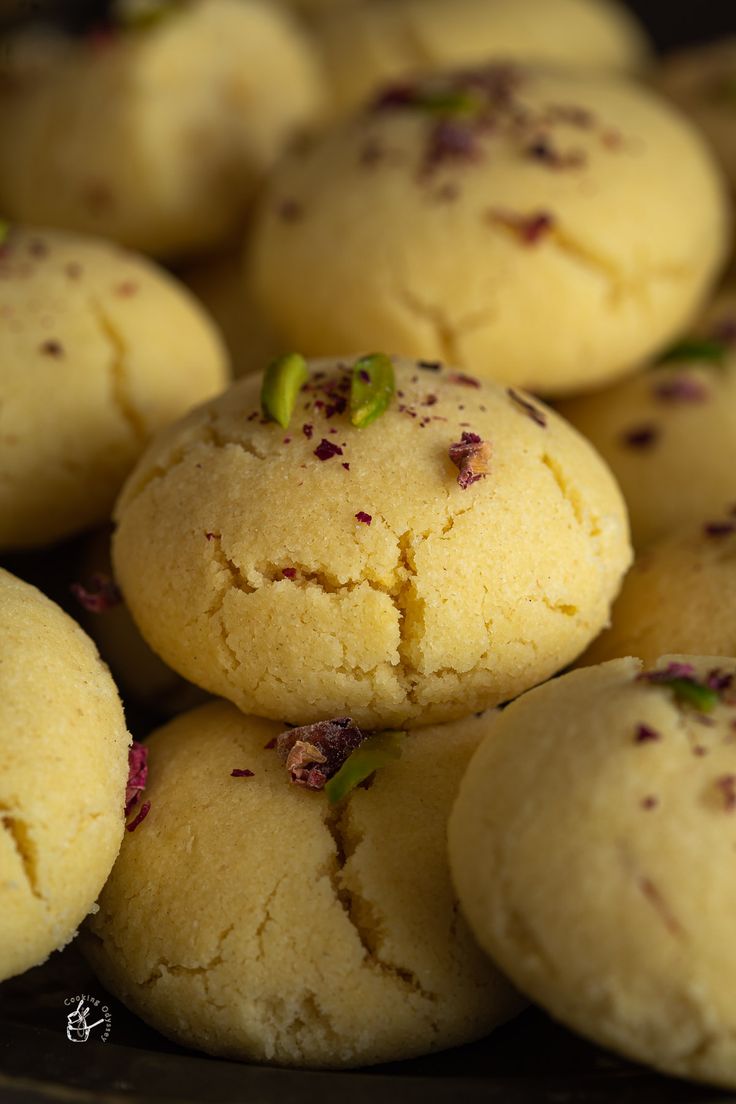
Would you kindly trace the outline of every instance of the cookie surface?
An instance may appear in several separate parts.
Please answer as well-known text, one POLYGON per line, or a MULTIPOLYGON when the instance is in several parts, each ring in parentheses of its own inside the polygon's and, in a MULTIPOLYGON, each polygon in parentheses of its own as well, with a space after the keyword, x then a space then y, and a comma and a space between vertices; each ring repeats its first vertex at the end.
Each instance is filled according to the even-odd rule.
POLYGON ((365 2, 333 4, 316 28, 328 79, 331 111, 343 112, 357 107, 383 84, 452 66, 483 64, 490 58, 553 63, 567 67, 619 71, 637 70, 644 64, 648 51, 644 34, 627 9, 607 0, 387 0, 369 0, 365 2))
POLYGON ((365 429, 353 428, 346 410, 352 362, 314 361, 287 431, 260 418, 260 376, 241 379, 229 391, 161 434, 129 480, 117 505, 112 561, 130 611, 152 649, 185 678, 255 714, 298 723, 347 714, 368 728, 435 723, 495 705, 549 676, 581 652, 604 624, 629 557, 626 519, 618 489, 595 453, 554 414, 520 395, 433 365, 394 360, 397 396, 384 414, 365 429), (490 471, 464 490, 448 453, 465 432, 483 439, 490 448, 490 471))
POLYGON ((0 97, 0 211, 13 219, 102 235, 156 256, 178 256, 208 248, 238 231, 255 190, 288 139, 320 110, 321 81, 316 62, 299 28, 278 6, 262 0, 193 0, 148 27, 111 31, 106 37, 71 40, 46 65, 29 68, 27 45, 6 45, 9 78, 0 97))
POLYGON ((126 840, 85 939, 86 950, 104 982, 138 1014, 169 1037, 217 1055, 288 1065, 338 1067, 392 1060, 447 1047, 479 1037, 518 1010, 518 998, 475 945, 456 910, 445 857, 446 818, 466 763, 492 718, 476 719, 406 737, 401 758, 378 772, 369 790, 359 789, 333 808, 324 795, 293 786, 272 742, 283 726, 243 715, 221 701, 182 716, 151 737, 146 799, 152 803, 148 817, 126 840), (253 771, 250 777, 230 777, 233 769, 253 771))
POLYGON ((116 687, 91 642, 75 622, 39 591, 0 569, 0 936, 0 981, 42 962, 52 951, 67 943, 93 905, 115 859, 123 833, 129 738, 116 687))
POLYGON ((253 292, 266 317, 290 345, 313 356, 379 346, 404 355, 441 359, 477 374, 550 395, 586 391, 626 373, 685 329, 717 274, 728 246, 728 215, 721 178, 701 138, 668 105, 631 81, 497 64, 474 73, 448 73, 388 92, 373 106, 285 160, 274 173, 256 222, 248 263, 253 292))
POLYGON ((0 548, 11 549, 46 544, 108 519, 116 493, 155 430, 224 388, 228 376, 226 356, 219 335, 194 299, 164 272, 142 258, 103 241, 52 230, 37 230, 13 225, 0 249, 0 548))
POLYGON ((594 394, 559 403, 559 410, 593 445, 612 469, 627 502, 634 545, 639 548, 687 523, 696 524, 711 515, 719 517, 726 503, 736 502, 736 354, 735 333, 726 341, 707 339, 682 344, 683 355, 594 394))
POLYGON ((529 693, 506 710, 471 761, 450 820, 450 867, 464 913, 479 941, 520 989, 567 1025, 602 1044, 665 1071, 733 1087, 736 959, 731 932, 736 890, 732 876, 736 831, 735 659, 667 657, 657 664, 660 674, 676 662, 681 685, 640 679, 641 663, 629 658, 574 672, 529 693), (704 713, 681 697, 683 684, 707 682, 718 688, 713 707, 704 713))

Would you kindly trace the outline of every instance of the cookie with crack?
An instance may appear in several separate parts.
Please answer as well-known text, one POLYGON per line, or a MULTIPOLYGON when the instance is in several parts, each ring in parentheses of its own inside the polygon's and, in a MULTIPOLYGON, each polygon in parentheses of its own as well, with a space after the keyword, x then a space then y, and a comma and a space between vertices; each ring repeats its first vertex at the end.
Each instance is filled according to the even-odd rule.
POLYGON ((588 439, 608 463, 620 485, 628 507, 634 544, 639 548, 687 523, 696 524, 711 514, 717 517, 729 501, 736 502, 736 329, 729 330, 728 314, 707 336, 688 338, 669 349, 654 368, 590 395, 559 403, 558 410, 588 439))
POLYGON ((476 1039, 518 1010, 518 998, 476 946, 456 909, 444 854, 447 815, 469 757, 493 721, 492 715, 403 737, 401 757, 376 772, 370 789, 357 788, 338 804, 330 805, 327 796, 293 785, 273 744, 284 726, 247 716, 222 701, 180 716, 149 740, 148 817, 127 839, 84 937, 85 950, 106 986, 147 1022, 178 1042, 227 1057, 298 1066, 341 1067, 405 1058, 476 1039))
POLYGON ((449 73, 388 91, 370 108, 284 161, 274 174, 256 222, 249 258, 251 284, 267 318, 292 346, 314 355, 379 346, 410 356, 437 357, 476 373, 552 396, 582 391, 623 375, 686 327, 720 269, 728 237, 728 212, 719 172, 699 135, 665 103, 635 84, 610 77, 495 65, 477 72, 449 73))
POLYGON ((732 187, 736 191, 736 36, 714 42, 698 45, 672 55, 664 60, 656 77, 657 86, 690 118, 707 137, 725 170, 732 187))
POLYGON ((504 712, 471 761, 449 821, 450 867, 462 909, 480 943, 519 988, 559 1020, 597 1042, 664 1071, 733 1088, 736 1083, 736 957, 732 935, 736 888, 732 875, 736 837, 736 663, 734 659, 667 656, 648 674, 637 659, 623 659, 573 672, 527 694, 504 712))
POLYGON ((41 963, 54 950, 70 942, 85 915, 90 912, 115 860, 123 833, 129 738, 117 689, 94 646, 77 624, 41 592, 0 569, 0 904, 0 981, 41 963))
POLYGON ((566 67, 605 71, 637 71, 645 65, 649 51, 644 32, 630 12, 614 0, 369 0, 330 5, 315 27, 326 70, 332 111, 343 113, 358 106, 382 85, 453 66, 484 64, 491 58, 551 63, 566 67))
POLYGON ((618 657, 637 656, 649 665, 667 651, 706 655, 736 655, 736 504, 731 504, 727 510, 695 525, 689 525, 654 542, 639 556, 627 576, 611 612, 611 625, 592 645, 579 661, 579 665, 591 665, 618 657))
POLYGON ((13 225, 0 248, 0 546, 1 550, 45 545, 107 519, 120 486, 155 431, 224 387, 228 376, 226 356, 219 335, 196 301, 172 278, 146 260, 99 239, 13 225))
POLYGON ((132 474, 117 505, 112 561, 130 611, 151 648, 184 677, 238 705, 244 712, 299 723, 347 713, 367 727, 437 723, 494 705, 547 678, 579 654, 604 624, 630 557, 626 517, 617 487, 592 449, 552 412, 516 392, 428 363, 394 360, 396 396, 382 415, 363 429, 351 423, 349 399, 363 362, 312 361, 286 430, 261 417, 259 376, 248 376, 159 436, 132 474))
POLYGON ((155 256, 175 257, 203 251, 238 233, 253 195, 285 144, 320 112, 321 76, 310 45, 299 26, 280 7, 265 0, 196 0, 163 5, 161 18, 130 26, 122 3, 122 24, 81 39, 70 39, 47 64, 29 67, 27 43, 8 41, 3 51, 7 77, 0 92, 0 211, 17 220, 99 234, 155 256))

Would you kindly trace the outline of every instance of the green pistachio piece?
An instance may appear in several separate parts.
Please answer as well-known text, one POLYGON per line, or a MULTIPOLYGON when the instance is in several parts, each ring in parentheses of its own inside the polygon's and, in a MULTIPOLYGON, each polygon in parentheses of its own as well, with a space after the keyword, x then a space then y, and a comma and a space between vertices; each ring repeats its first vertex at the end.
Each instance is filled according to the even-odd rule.
POLYGON ((300 354, 292 353, 278 358, 271 363, 264 374, 261 392, 261 404, 264 415, 271 420, 276 421, 282 428, 287 429, 301 388, 307 382, 309 375, 305 359, 300 354))
POLYGON ((717 691, 707 686, 687 678, 675 678, 665 684, 674 694, 677 700, 694 708, 701 712, 711 712, 719 702, 719 695, 717 691))
POLYGON ((478 111, 481 105, 477 96, 467 90, 446 88, 448 89, 428 89, 417 91, 416 106, 433 114, 457 116, 471 115, 478 111))
POLYGON ((400 758, 402 751, 401 742, 406 733, 390 731, 367 737, 359 747, 354 750, 333 777, 325 784, 324 791, 331 805, 336 804, 377 770, 400 758))
POLYGON ((384 354, 378 353, 362 357, 353 365, 350 399, 350 416, 352 424, 358 428, 364 428, 378 418, 388 407, 395 393, 395 378, 393 365, 389 357, 384 354))
POLYGON ((728 351, 727 347, 723 342, 713 339, 687 338, 674 345, 660 356, 658 363, 663 364, 682 362, 707 361, 718 363, 724 358, 728 351))

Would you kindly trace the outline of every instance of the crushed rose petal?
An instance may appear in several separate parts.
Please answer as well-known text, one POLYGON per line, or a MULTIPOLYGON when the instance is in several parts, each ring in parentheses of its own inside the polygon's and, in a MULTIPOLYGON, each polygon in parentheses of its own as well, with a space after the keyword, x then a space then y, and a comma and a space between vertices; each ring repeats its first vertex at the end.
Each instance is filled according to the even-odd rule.
POLYGON ((122 602, 122 593, 111 577, 104 573, 98 572, 92 576, 87 585, 75 582, 71 584, 70 589, 72 593, 85 610, 92 613, 100 614, 108 611, 122 602))
POLYGON ((706 536, 715 538, 726 537, 736 532, 736 522, 712 522, 705 525, 703 530, 706 536))
POLYGON ((649 449, 657 443, 660 435, 660 430, 654 425, 649 424, 635 427, 625 431, 621 436, 622 442, 628 447, 641 450, 649 449))
POLYGON ((508 388, 507 393, 514 403, 538 425, 542 427, 547 427, 547 418, 545 413, 540 410, 512 388, 508 388))
POLYGON ((716 780, 716 785, 722 794, 725 810, 729 812, 736 810, 736 775, 732 774, 722 776, 716 780))
POLYGON ((635 743, 639 744, 647 742, 659 741, 661 738, 661 734, 656 730, 645 724, 639 724, 636 730, 635 743))
POLYGON ((449 448, 449 459, 460 470, 456 481, 463 491, 487 475, 491 452, 491 447, 489 443, 482 440, 477 434, 465 431, 462 435, 461 441, 451 444, 449 448))
POLYGON ((343 450, 336 444, 322 437, 321 442, 314 451, 314 455, 321 461, 326 461, 338 455, 343 455, 343 450))
POLYGON ((134 832, 147 816, 150 810, 151 805, 150 801, 145 801, 141 807, 137 815, 130 823, 126 824, 126 830, 129 832, 134 832))
POLYGON ((709 391, 702 381, 686 375, 679 375, 655 384, 653 391, 654 397, 662 401, 673 403, 683 402, 687 403, 702 402, 709 398, 709 391))
POLYGON ((526 216, 496 209, 491 209, 488 213, 489 221, 503 226, 517 235, 522 243, 529 246, 537 245, 554 230, 556 223, 555 216, 547 212, 542 211, 526 216))
POLYGON ((283 567, 281 571, 282 576, 290 580, 294 580, 297 575, 297 570, 292 567, 283 567))
POLYGON ((370 526, 372 522, 372 515, 369 514, 363 511, 359 511, 354 515, 356 520, 360 521, 359 522, 370 526))
POLYGON ((481 384, 479 380, 464 373, 460 372, 456 372, 451 374, 447 377, 449 382, 460 385, 475 388, 480 388, 481 384))
POLYGON ((288 730, 277 737, 276 746, 293 783, 311 789, 322 789, 327 781, 337 772, 351 753, 365 740, 366 736, 348 716, 320 722, 288 730))
POLYGON ((134 740, 128 751, 128 763, 129 771, 125 797, 125 816, 127 816, 133 806, 137 803, 139 795, 145 789, 148 773, 148 747, 134 740))
POLYGON ((243 769, 235 768, 230 772, 230 776, 232 777, 243 778, 241 777, 249 778, 254 776, 254 772, 249 769, 243 769))

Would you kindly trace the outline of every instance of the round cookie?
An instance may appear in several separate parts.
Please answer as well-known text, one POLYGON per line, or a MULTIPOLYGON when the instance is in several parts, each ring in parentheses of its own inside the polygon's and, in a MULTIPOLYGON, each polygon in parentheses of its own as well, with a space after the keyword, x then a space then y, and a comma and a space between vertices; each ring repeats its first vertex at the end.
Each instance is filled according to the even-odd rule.
POLYGON ((381 85, 454 66, 485 64, 490 58, 553 63, 566 67, 606 71, 626 71, 642 69, 649 53, 644 33, 630 12, 613 0, 371 0, 349 4, 331 5, 317 26, 317 36, 326 68, 332 111, 343 112, 356 108, 381 85))
POLYGON ((723 515, 670 534, 649 546, 635 562, 612 609, 610 628, 603 632, 579 661, 580 666, 597 664, 618 657, 637 656, 649 665, 667 651, 703 655, 736 655, 736 504, 723 515))
POLYGON ((430 364, 394 360, 397 396, 382 417, 363 429, 353 428, 345 408, 352 373, 349 363, 314 361, 287 430, 260 418, 260 377, 247 377, 158 437, 126 484, 117 506, 112 561, 130 611, 151 648, 184 677, 254 714, 299 724, 348 713, 367 728, 436 723, 495 705, 542 681, 577 656, 608 621, 609 608, 630 558, 625 513, 617 487, 596 454, 560 418, 519 395, 430 364), (481 439, 477 449, 491 452, 489 473, 463 489, 448 450, 464 450, 463 433, 481 439))
POLYGON ((634 544, 638 549, 686 523, 696 524, 711 514, 718 516, 727 502, 736 500, 736 345, 711 338, 683 343, 672 360, 599 392, 560 403, 558 409, 589 440, 609 464, 623 492, 628 507, 634 544))
POLYGON ((118 489, 155 431, 225 386, 229 372, 221 338, 194 299, 168 275, 143 259, 101 240, 52 231, 12 226, 0 251, 0 549, 12 549, 46 544, 108 519, 118 489))
POLYGON ((479 374, 552 396, 589 389, 623 374, 682 331, 699 307, 724 257, 729 221, 720 176, 698 135, 666 105, 641 88, 615 78, 491 65, 480 72, 448 74, 387 93, 375 106, 285 160, 275 172, 259 212, 250 249, 249 270, 256 301, 284 340, 312 355, 380 346, 408 356, 439 358, 479 374))
POLYGON ((736 834, 736 749, 734 742, 736 659, 667 657, 658 663, 655 678, 643 678, 640 661, 625 659, 574 672, 533 691, 507 709, 471 761, 450 819, 450 865, 464 914, 481 944, 521 990, 566 1024, 599 1043, 668 1072, 733 1087, 736 1083, 736 956, 732 934, 736 887, 732 874, 736 834), (696 702, 714 707, 702 713, 696 702))
POLYGON ((732 187, 736 190, 736 37, 683 50, 665 59, 657 75, 657 83, 660 90, 674 101, 706 135, 724 168, 732 187))
POLYGON ((446 862, 446 820, 467 761, 493 719, 488 717, 405 737, 401 758, 377 772, 369 789, 356 789, 340 805, 330 806, 326 796, 293 785, 272 742, 284 726, 246 716, 218 701, 178 718, 151 738, 146 799, 151 802, 148 818, 125 842, 85 938, 85 949, 105 985, 146 1021, 179 1042, 228 1057, 290 1065, 329 1067, 354 1066, 409 1057, 479 1038, 519 1009, 518 998, 478 949, 457 912, 446 862), (231 777, 232 770, 253 771, 251 777, 231 777))
POLYGON ((129 738, 116 687, 93 645, 76 623, 38 591, 0 568, 0 729, 3 750, 0 765, 0 981, 42 962, 54 950, 68 943, 97 898, 115 860, 123 833, 129 738))
POLYGON ((317 114, 322 82, 309 45, 285 11, 266 0, 194 0, 148 26, 70 40, 63 55, 29 76, 24 62, 13 68, 13 42, 7 44, 9 77, 0 93, 0 211, 14 219, 100 234, 154 255, 174 256, 208 248, 238 231, 254 191, 288 139, 317 114))

